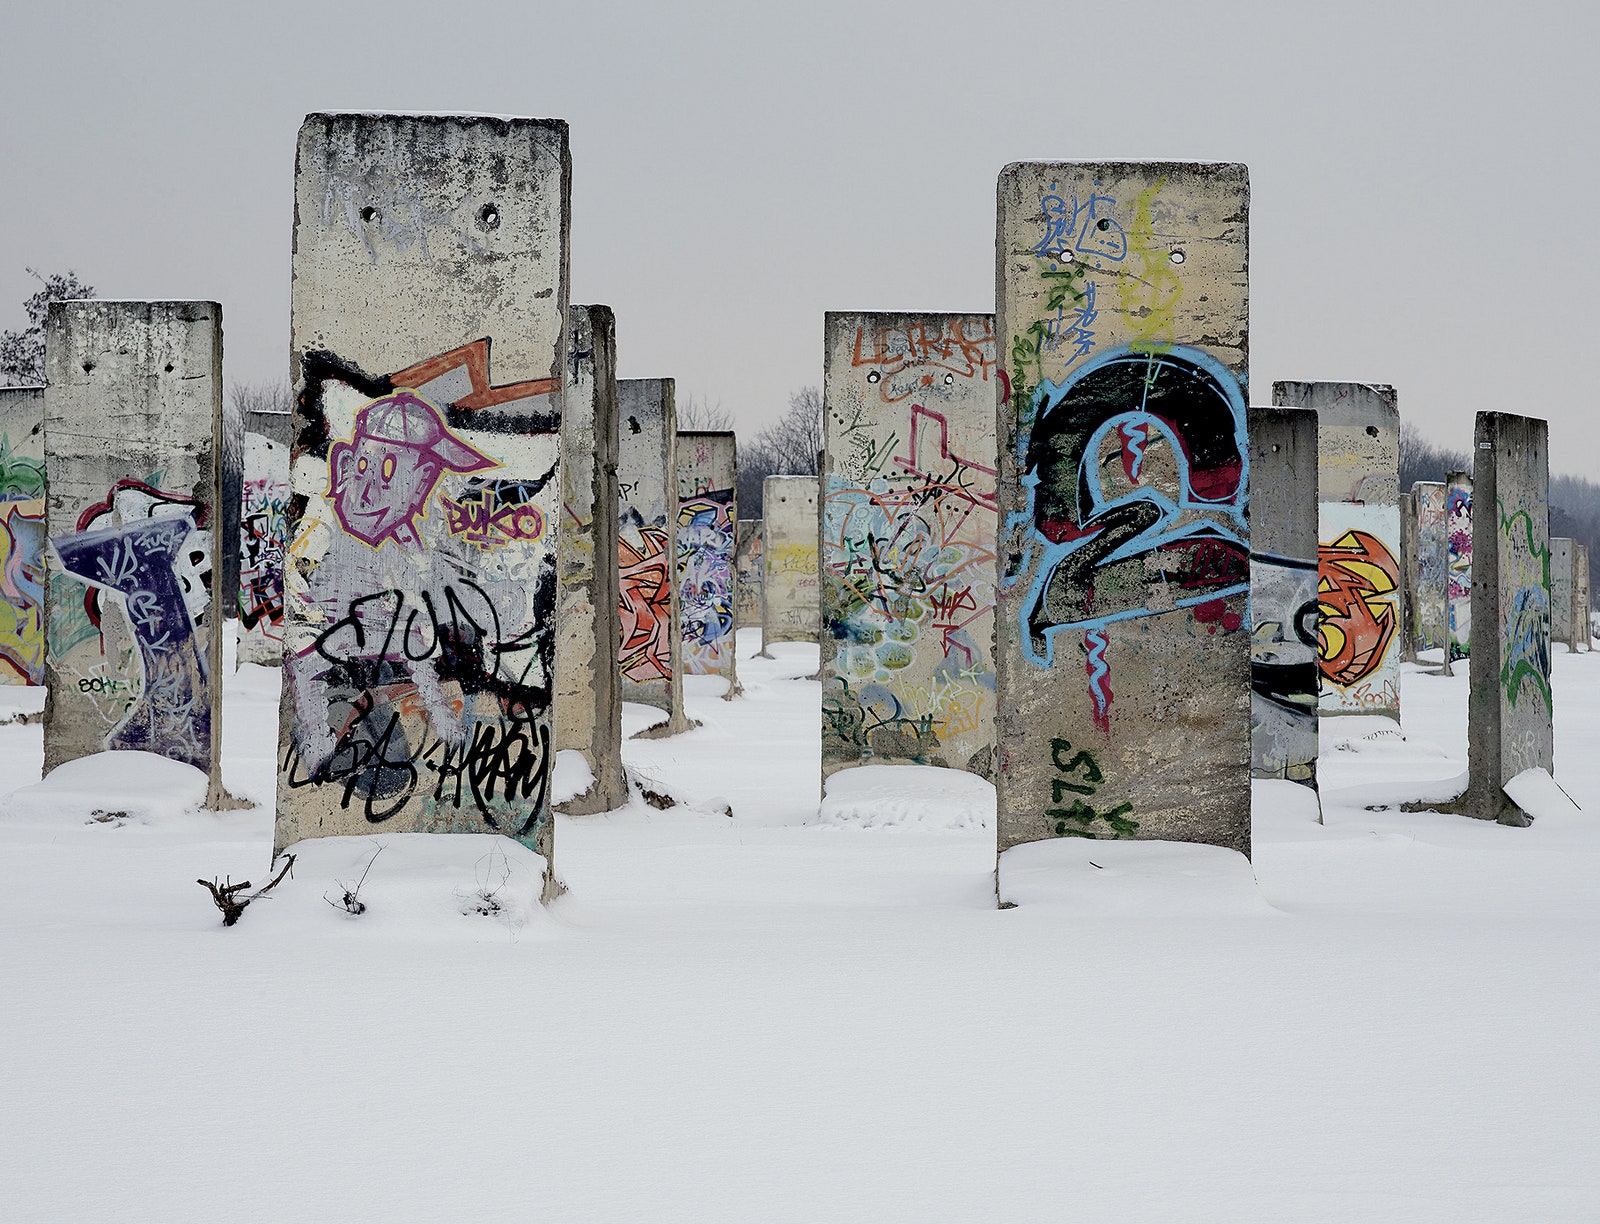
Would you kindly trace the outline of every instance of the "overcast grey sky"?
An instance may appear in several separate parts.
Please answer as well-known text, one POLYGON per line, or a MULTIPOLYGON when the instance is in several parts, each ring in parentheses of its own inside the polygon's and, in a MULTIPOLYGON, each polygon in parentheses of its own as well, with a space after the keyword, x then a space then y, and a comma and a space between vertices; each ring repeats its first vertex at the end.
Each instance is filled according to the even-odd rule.
POLYGON ((1000 166, 1017 159, 1155 158, 1246 161, 1252 175, 1252 399, 1268 403, 1274 378, 1342 378, 1396 383, 1403 415, 1440 442, 1467 448, 1477 409, 1549 416, 1553 470, 1600 477, 1600 439, 1587 363, 1600 324, 1596 60, 1600 31, 1595 4, 986 3, 700 4, 271 3, 254 5, 17 1, 0 18, 0 326, 20 325, 26 267, 78 270, 106 296, 220 299, 230 381, 286 377, 293 149, 301 116, 322 109, 468 110, 567 118, 574 156, 572 296, 616 308, 622 376, 676 376, 680 390, 731 408, 743 430, 769 421, 795 386, 819 382, 825 309, 992 310, 994 187, 1000 166))

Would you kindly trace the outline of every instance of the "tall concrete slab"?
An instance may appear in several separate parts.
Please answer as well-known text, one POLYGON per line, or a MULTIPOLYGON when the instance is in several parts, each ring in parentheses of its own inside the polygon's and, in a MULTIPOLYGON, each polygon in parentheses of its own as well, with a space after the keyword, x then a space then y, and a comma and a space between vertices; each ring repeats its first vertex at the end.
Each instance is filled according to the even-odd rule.
POLYGON ((39 387, 0 388, 0 685, 41 686, 44 682, 45 485, 44 422, 44 389, 39 387))
POLYGON ((1475 432, 1472 617, 1474 630, 1468 712, 1469 788, 1459 805, 1469 815, 1510 824, 1526 824, 1528 819, 1502 789, 1511 778, 1532 767, 1554 772, 1550 671, 1550 540, 1548 526, 1548 478, 1547 421, 1512 414, 1479 412, 1475 432))
POLYGON ((762 627, 762 586, 764 547, 763 524, 761 520, 738 520, 735 565, 736 612, 738 628, 762 627))
POLYGON ((779 642, 818 641, 820 610, 820 584, 818 542, 818 477, 802 475, 767 476, 763 483, 764 524, 763 617, 763 647, 779 642))
POLYGON ((1550 541, 1550 612, 1552 642, 1560 642, 1572 650, 1576 649, 1574 638, 1574 541, 1568 538, 1552 537, 1550 541))
POLYGON ((47 322, 44 415, 47 533, 45 772, 76 758, 109 750, 145 751, 185 762, 209 774, 211 805, 222 801, 220 765, 222 620, 213 565, 225 546, 221 538, 222 330, 220 306, 203 302, 70 301, 52 304, 47 322))
POLYGON ((1446 475, 1446 549, 1448 580, 1449 648, 1451 660, 1469 658, 1471 637, 1472 541, 1472 512, 1473 490, 1471 477, 1463 471, 1452 471, 1446 475))
POLYGON ((291 345, 298 408, 291 469, 290 562, 285 569, 285 666, 275 849, 307 837, 375 832, 500 832, 549 855, 561 488, 560 435, 568 296, 569 154, 562 121, 433 115, 313 114, 302 124, 297 147, 291 345))
POLYGON ((1319 660, 1322 678, 1322 714, 1380 714, 1400 718, 1400 657, 1404 623, 1400 603, 1399 418, 1395 390, 1388 385, 1338 382, 1277 382, 1272 390, 1274 405, 1312 408, 1319 412, 1320 590, 1319 660))
POLYGON ((619 503, 620 635, 619 659, 623 700, 654 706, 668 712, 670 733, 685 729, 679 659, 681 637, 679 596, 674 576, 677 542, 675 385, 672 379, 619 379, 620 440, 618 470, 619 503))
POLYGON ((604 305, 572 305, 569 313, 567 378, 562 419, 562 469, 563 503, 560 518, 558 571, 560 580, 556 653, 556 747, 582 752, 596 780, 586 793, 561 805, 568 814, 590 814, 613 810, 627 803, 628 790, 621 760, 621 678, 616 665, 620 636, 617 517, 619 432, 614 312, 604 305))
POLYGON ((1398 500, 1400 528, 1400 546, 1397 556, 1400 579, 1396 599, 1397 618, 1401 628, 1398 638, 1401 661, 1415 663, 1420 639, 1416 593, 1418 557, 1418 523, 1415 490, 1401 493, 1398 500))
POLYGON ((677 579, 680 610, 681 660, 685 675, 720 675, 730 682, 726 695, 731 698, 738 690, 736 636, 737 577, 735 563, 737 508, 737 442, 732 431, 685 431, 677 436, 677 579))
POLYGON ((1001 589, 997 617, 998 848, 1060 836, 1193 840, 1250 852, 1250 670, 1248 492, 1248 173, 1243 165, 1176 163, 1024 163, 1005 167, 998 184, 997 327, 1006 376, 999 383, 1001 589))
POLYGON ((1256 777, 1290 780, 1317 788, 1319 671, 1318 666, 1318 414, 1307 409, 1252 407, 1249 412, 1250 480, 1250 567, 1252 631, 1251 686, 1252 775, 1256 777))
POLYGON ((1591 593, 1589 579, 1589 561, 1586 545, 1574 544, 1574 649, 1587 652, 1592 648, 1591 593))
POLYGON ((283 653, 283 563, 288 540, 290 444, 254 430, 245 431, 238 538, 238 662, 274 666, 281 665, 283 653))
POLYGON ((998 525, 994 387, 998 373, 993 319, 991 315, 829 312, 824 326, 824 452, 822 466, 821 589, 822 775, 865 763, 939 765, 993 777, 995 689, 994 653, 995 541, 998 525))
POLYGON ((1448 571, 1446 519, 1447 515, 1447 486, 1442 482, 1417 482, 1412 489, 1413 522, 1417 547, 1414 572, 1415 609, 1413 620, 1416 640, 1420 649, 1445 651, 1448 640, 1448 571))

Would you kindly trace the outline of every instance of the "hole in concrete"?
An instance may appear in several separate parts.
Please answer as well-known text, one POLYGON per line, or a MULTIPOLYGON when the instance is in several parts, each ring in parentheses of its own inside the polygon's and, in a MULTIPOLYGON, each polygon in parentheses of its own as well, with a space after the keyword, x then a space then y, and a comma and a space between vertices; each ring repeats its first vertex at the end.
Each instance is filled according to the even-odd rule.
POLYGON ((362 221, 369 224, 381 219, 381 212, 375 207, 369 205, 363 207, 360 211, 360 216, 362 221))
POLYGON ((500 214, 495 204, 489 203, 484 205, 478 210, 477 219, 479 227, 486 231, 490 231, 498 227, 500 220, 500 214))
POLYGON ((641 427, 636 417, 630 416, 628 420, 629 429, 631 434, 637 434, 641 432, 641 427))
POLYGON ((1368 426, 1366 429, 1367 434, 1372 437, 1378 437, 1380 433, 1378 426, 1368 426))
POLYGON ((881 380, 881 373, 878 371, 872 371, 868 373, 867 378, 868 383, 875 384, 881 380))
POLYGON ((944 377, 944 385, 952 385, 954 381, 953 373, 947 373, 944 377))
POLYGON ((1097 227, 1101 232, 1110 230, 1111 224, 1110 219, 1106 218, 1102 218, 1097 221, 1097 227))
POLYGON ((1185 262, 1186 256, 1182 250, 1174 250, 1169 253, 1169 258, 1172 263, 1176 265, 1180 265, 1185 262))
POLYGON ((91 360, 82 362, 82 368, 85 373, 91 373, 95 368, 95 363, 91 360))
POLYGON ((164 366, 164 372, 168 373, 172 373, 174 369, 173 363, 166 363, 164 366))

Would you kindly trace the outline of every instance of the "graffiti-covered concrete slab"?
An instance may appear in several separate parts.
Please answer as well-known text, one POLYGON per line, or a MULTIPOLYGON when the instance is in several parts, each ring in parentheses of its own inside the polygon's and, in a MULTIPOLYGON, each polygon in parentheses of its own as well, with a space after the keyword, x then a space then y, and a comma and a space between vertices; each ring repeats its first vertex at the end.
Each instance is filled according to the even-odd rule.
POLYGON ((0 388, 0 685, 38 686, 44 684, 44 647, 45 519, 44 390, 38 387, 0 388))
POLYGON ((764 644, 793 641, 817 642, 820 611, 820 577, 818 567, 819 498, 817 477, 800 475, 769 476, 763 481, 764 529, 763 611, 764 644))
POLYGON ((616 663, 620 632, 618 575, 617 468, 619 436, 614 313, 606 306, 573 305, 569 315, 567 373, 562 424, 563 496, 559 538, 560 598, 558 608, 556 723, 556 748, 582 751, 596 780, 587 793, 562 805, 572 815, 611 811, 627 802, 627 788, 621 760, 621 679, 616 663))
POLYGON ((1400 592, 1399 420, 1395 390, 1387 385, 1337 382, 1277 382, 1272 389, 1274 405, 1311 408, 1319 412, 1320 586, 1321 604, 1319 657, 1322 677, 1321 713, 1327 714, 1382 714, 1399 719, 1401 641, 1404 631, 1400 592))
POLYGON ((1591 594, 1589 578, 1589 560, 1586 545, 1574 544, 1574 648, 1581 651, 1589 651, 1592 645, 1591 616, 1591 594))
POLYGON ((1452 660, 1469 657, 1471 636, 1472 538, 1472 481, 1470 476, 1460 470, 1447 473, 1446 490, 1446 553, 1450 656, 1452 660))
POLYGON ((564 122, 445 116, 320 114, 307 117, 298 136, 291 346, 299 407, 292 459, 289 563, 285 567, 285 659, 276 849, 307 837, 367 832, 499 832, 549 853, 558 525, 561 502, 560 437, 566 312, 569 156, 564 122))
POLYGON ((941 765, 992 777, 994 750, 994 633, 997 458, 994 409, 997 356, 992 315, 829 313, 825 320, 821 634, 822 774, 862 764, 941 765))
POLYGON ((213 560, 221 555, 219 528, 222 361, 221 307, 211 302, 72 301, 52 304, 47 325, 44 423, 49 570, 46 594, 46 703, 44 737, 46 772, 71 759, 108 750, 145 751, 185 762, 210 775, 212 800, 220 798, 222 616, 214 595, 213 560))
POLYGON ((729 680, 729 697, 737 687, 735 627, 737 592, 735 557, 737 512, 737 446, 734 433, 722 431, 687 431, 678 433, 676 461, 678 510, 677 535, 677 576, 681 626, 681 659, 685 674, 720 675, 729 680))
POLYGON ((1397 633, 1401 662, 1416 662, 1418 647, 1416 589, 1418 546, 1418 528, 1415 491, 1401 493, 1398 500, 1400 529, 1399 550, 1396 555, 1400 580, 1396 596, 1397 620, 1402 629, 1397 633))
POLYGON ((620 430, 618 474, 619 499, 620 639, 619 658, 623 699, 667 710, 672 718, 682 718, 679 599, 673 571, 677 548, 675 383, 672 379, 627 379, 618 381, 620 430))
POLYGON ((1574 541, 1568 538, 1552 537, 1550 541, 1550 579, 1551 633, 1552 641, 1564 644, 1570 650, 1575 649, 1574 639, 1574 541))
POLYGON ((1467 814, 1517 825, 1527 820, 1501 788, 1524 769, 1554 770, 1550 674, 1551 634, 1547 422, 1506 413, 1479 413, 1475 430, 1472 617, 1474 630, 1468 710, 1469 788, 1461 804, 1467 814))
POLYGON ((738 520, 735 565, 737 628, 760 627, 762 623, 762 587, 764 547, 763 524, 761 520, 738 520))
POLYGON ((1250 571, 1252 624, 1251 697, 1252 770, 1255 777, 1285 779, 1316 787, 1319 681, 1317 657, 1318 582, 1317 413, 1305 409, 1252 407, 1249 412, 1250 472, 1250 571))
POLYGON ((1060 836, 1193 840, 1250 852, 1250 673, 1247 395, 1249 174, 1241 165, 1161 163, 1025 163, 1002 170, 998 189, 997 330, 1005 376, 999 388, 1001 598, 997 615, 999 847, 1060 836))
POLYGON ((283 649, 283 562, 288 539, 290 444, 249 429, 245 431, 239 524, 238 662, 275 666, 281 665, 283 649))
POLYGON ((1412 506, 1415 538, 1413 631, 1418 649, 1443 651, 1448 641, 1447 486, 1442 482, 1417 482, 1412 489, 1412 506))

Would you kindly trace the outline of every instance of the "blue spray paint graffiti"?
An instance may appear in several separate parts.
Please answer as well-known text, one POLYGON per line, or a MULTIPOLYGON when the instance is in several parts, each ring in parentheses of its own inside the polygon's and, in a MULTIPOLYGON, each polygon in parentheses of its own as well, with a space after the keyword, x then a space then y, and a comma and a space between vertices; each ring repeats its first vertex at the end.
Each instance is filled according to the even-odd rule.
POLYGON ((1060 384, 1042 380, 1033 398, 1033 427, 1017 438, 1025 506, 1007 518, 1008 533, 1021 527, 1024 549, 1008 566, 1007 587, 1027 586, 1018 606, 1019 637, 1026 660, 1046 669, 1056 663, 1055 639, 1063 630, 1085 630, 1091 693, 1100 716, 1109 702, 1102 639, 1091 636, 1113 623, 1186 607, 1228 631, 1236 627, 1217 601, 1249 590, 1246 503, 1248 468, 1245 401, 1238 382, 1221 363, 1198 349, 1176 346, 1161 354, 1116 348, 1072 371, 1060 384))
POLYGON ((97 588, 122 595, 143 668, 142 693, 107 740, 108 749, 146 751, 180 760, 203 770, 209 770, 211 724, 206 685, 207 670, 175 564, 195 529, 193 518, 184 513, 91 530, 53 542, 65 570, 97 588))

